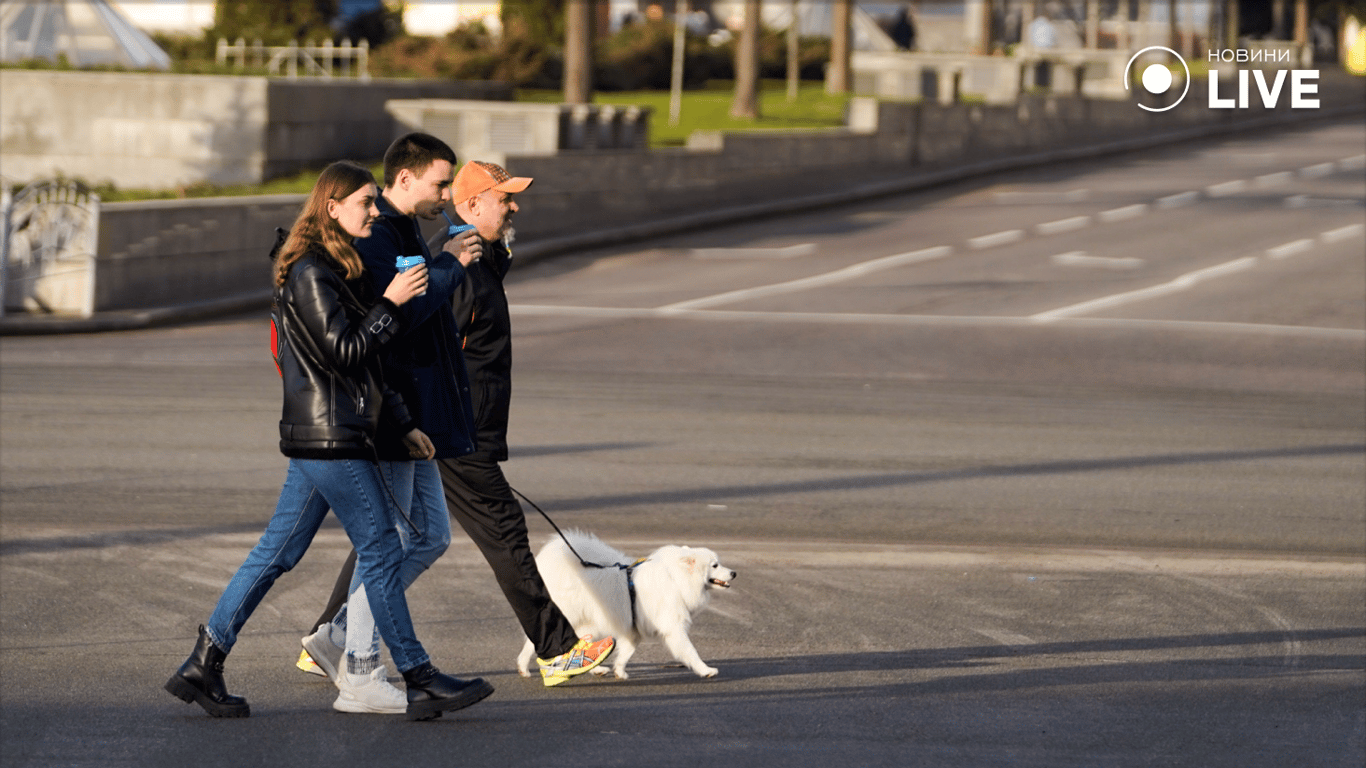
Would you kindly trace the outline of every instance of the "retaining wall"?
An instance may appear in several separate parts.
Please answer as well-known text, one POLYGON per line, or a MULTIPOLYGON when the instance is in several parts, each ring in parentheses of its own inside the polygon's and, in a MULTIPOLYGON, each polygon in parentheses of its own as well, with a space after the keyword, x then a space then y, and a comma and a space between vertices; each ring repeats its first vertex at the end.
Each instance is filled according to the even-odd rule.
POLYGON ((380 157, 400 128, 383 106, 392 99, 449 98, 511 100, 512 88, 504 83, 394 80, 288 80, 260 77, 1 69, 0 74, 0 170, 11 183, 61 176, 96 184, 111 182, 120 187, 161 189, 203 182, 218 184, 256 183, 344 157, 366 160, 380 157))
POLYGON ((138 309, 186 304, 268 291, 270 284, 268 253, 274 242, 274 227, 290 228, 302 205, 305 195, 272 195, 243 197, 106 203, 101 207, 94 299, 96 311, 138 309))

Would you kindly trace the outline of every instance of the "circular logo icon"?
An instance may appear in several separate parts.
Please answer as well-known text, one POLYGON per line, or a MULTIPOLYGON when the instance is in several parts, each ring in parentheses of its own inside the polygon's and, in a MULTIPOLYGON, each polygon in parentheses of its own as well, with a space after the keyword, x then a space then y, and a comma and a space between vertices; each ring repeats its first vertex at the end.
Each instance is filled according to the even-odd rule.
MULTIPOLYGON (((1189 91, 1191 77, 1189 68, 1183 58, 1175 50, 1162 46, 1149 46, 1136 52, 1127 63, 1123 74, 1125 90, 1129 90, 1133 79, 1132 72, 1135 61, 1146 53, 1153 51, 1163 51, 1180 64, 1185 72, 1184 88, 1180 96, 1171 104, 1162 108, 1149 107, 1139 102, 1138 107, 1151 112, 1161 112, 1169 110, 1181 103, 1189 91)), ((1173 75, 1169 64, 1153 61, 1144 68, 1139 78, 1142 88, 1155 96, 1167 93, 1173 87, 1173 75)))

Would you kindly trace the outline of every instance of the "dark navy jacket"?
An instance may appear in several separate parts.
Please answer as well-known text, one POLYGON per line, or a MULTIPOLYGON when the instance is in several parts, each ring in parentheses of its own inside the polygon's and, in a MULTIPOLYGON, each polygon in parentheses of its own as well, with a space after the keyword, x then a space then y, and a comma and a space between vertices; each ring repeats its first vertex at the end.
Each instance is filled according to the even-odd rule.
MULTIPOLYGON (((431 255, 415 218, 401 214, 381 195, 376 203, 381 213, 368 238, 356 240, 355 245, 377 290, 382 293, 397 273, 395 262, 398 256, 422 255, 428 262, 429 284, 425 295, 412 299, 397 310, 402 317, 402 334, 385 348, 384 359, 386 383, 399 393, 418 426, 435 444, 437 458, 453 458, 474 452, 476 433, 465 362, 460 352, 460 336, 451 307, 452 292, 465 279, 465 270, 453 255, 443 252, 431 255)), ((391 440, 379 445, 381 457, 390 460, 409 460, 405 449, 391 440)))

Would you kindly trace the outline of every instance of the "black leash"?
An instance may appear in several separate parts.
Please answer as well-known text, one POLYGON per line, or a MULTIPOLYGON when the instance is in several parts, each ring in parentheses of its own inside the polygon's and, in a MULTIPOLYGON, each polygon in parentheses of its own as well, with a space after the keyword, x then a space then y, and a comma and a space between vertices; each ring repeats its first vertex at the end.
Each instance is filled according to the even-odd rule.
POLYGON ((530 505, 547 521, 584 568, 606 569, 615 568, 624 572, 627 580, 628 593, 631 611, 632 627, 638 629, 636 601, 636 591, 633 576, 634 569, 647 559, 643 557, 629 565, 622 563, 607 565, 590 562, 583 558, 572 545, 559 527, 542 508, 521 492, 509 485, 509 489, 517 496, 530 505))
POLYGON ((590 568, 605 569, 615 567, 624 570, 627 566, 621 564, 605 565, 587 561, 577 552, 559 527, 541 507, 522 493, 509 485, 510 490, 524 501, 532 506, 551 526, 564 542, 569 549, 584 567, 590 568))

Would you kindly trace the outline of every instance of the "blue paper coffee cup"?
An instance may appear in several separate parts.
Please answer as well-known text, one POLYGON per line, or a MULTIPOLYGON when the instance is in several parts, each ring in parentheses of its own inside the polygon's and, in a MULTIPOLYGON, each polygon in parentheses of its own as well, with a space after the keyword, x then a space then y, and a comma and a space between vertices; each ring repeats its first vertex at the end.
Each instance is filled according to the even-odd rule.
MULTIPOLYGON (((419 254, 412 256, 403 256, 397 257, 395 264, 397 272, 402 273, 415 266, 425 263, 425 258, 419 254)), ((425 295, 425 290, 419 294, 419 296, 425 295)))

